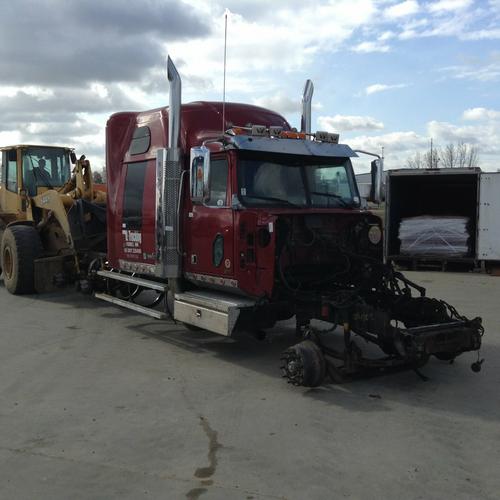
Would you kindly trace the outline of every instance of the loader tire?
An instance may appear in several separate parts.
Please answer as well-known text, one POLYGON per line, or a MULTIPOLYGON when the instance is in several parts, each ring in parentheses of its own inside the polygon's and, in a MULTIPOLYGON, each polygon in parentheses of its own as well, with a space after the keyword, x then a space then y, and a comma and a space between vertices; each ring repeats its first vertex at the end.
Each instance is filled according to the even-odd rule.
POLYGON ((36 230, 32 226, 16 225, 7 228, 4 233, 1 244, 1 266, 3 270, 4 284, 8 291, 13 294, 27 294, 35 292, 35 268, 34 261, 41 256, 43 250, 40 238, 36 230))

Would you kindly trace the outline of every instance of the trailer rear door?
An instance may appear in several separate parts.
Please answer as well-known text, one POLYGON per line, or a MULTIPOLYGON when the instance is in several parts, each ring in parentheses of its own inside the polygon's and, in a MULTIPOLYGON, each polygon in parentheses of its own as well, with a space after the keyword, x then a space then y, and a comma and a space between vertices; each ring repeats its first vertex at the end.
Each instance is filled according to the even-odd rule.
POLYGON ((483 172, 480 177, 479 213, 478 234, 478 259, 483 260, 500 260, 500 222, 498 215, 500 212, 500 173, 483 172))

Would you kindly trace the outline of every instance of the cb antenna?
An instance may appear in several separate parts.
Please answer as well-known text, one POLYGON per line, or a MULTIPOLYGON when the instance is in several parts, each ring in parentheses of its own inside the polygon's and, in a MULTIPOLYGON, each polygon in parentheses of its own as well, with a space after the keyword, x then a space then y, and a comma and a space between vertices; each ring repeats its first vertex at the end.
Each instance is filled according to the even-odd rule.
POLYGON ((228 8, 225 11, 225 17, 224 40, 224 51, 223 74, 223 92, 222 115, 222 134, 226 133, 225 132, 225 105, 226 83, 226 66, 227 44, 227 30, 228 8))

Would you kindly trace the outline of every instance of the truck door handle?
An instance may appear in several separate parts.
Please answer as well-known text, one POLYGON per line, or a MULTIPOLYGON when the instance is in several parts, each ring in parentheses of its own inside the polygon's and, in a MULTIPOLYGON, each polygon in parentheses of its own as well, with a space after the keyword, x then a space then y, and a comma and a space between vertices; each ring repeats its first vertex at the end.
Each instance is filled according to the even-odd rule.
POLYGON ((202 314, 200 309, 197 309, 195 313, 195 315, 197 318, 201 318, 202 314))

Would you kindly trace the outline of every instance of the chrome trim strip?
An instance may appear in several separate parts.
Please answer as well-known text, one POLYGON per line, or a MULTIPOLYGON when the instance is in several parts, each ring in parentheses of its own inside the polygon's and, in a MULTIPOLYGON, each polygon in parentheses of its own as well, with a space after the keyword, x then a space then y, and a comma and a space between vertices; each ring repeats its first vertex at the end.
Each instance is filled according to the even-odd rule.
POLYGON ((238 288, 239 286, 238 281, 233 279, 226 278, 208 275, 196 273, 186 272, 184 274, 186 278, 192 280, 213 285, 222 286, 232 288, 238 288))
POLYGON ((147 274, 156 275, 156 267, 155 265, 142 262, 133 262, 120 259, 119 262, 120 269, 125 271, 138 273, 143 274, 147 274))
POLYGON ((99 270, 96 275, 115 280, 133 284, 143 287, 163 292, 167 291, 169 287, 166 283, 159 283, 138 277, 111 271, 99 270))

